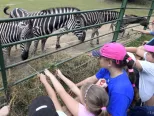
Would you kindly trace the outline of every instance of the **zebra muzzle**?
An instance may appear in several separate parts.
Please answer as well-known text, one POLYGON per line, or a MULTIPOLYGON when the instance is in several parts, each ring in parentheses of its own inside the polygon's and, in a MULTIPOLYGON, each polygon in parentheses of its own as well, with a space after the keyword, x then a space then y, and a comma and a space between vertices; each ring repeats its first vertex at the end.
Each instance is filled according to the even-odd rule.
POLYGON ((24 51, 21 55, 22 60, 26 60, 28 58, 29 52, 28 51, 24 51))

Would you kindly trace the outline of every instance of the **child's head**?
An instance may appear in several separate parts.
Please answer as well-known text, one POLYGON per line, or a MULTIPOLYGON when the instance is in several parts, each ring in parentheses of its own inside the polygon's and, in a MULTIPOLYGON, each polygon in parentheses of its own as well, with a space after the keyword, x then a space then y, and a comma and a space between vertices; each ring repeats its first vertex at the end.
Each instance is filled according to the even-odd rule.
POLYGON ((145 44, 144 48, 147 52, 144 57, 146 61, 148 61, 154 63, 154 46, 146 45, 145 44))
POLYGON ((101 47, 99 51, 93 51, 92 54, 93 56, 98 57, 99 57, 100 61, 100 65, 101 67, 109 69, 113 67, 119 68, 123 68, 125 65, 125 60, 126 50, 124 46, 122 44, 118 43, 109 43, 105 44, 105 45, 101 47))
POLYGON ((30 105, 28 109, 28 116, 58 116, 58 114, 57 114, 53 101, 49 98, 51 97, 45 96, 40 96, 36 98, 35 98, 30 105))
POLYGON ((85 104, 87 109, 94 114, 98 116, 106 116, 107 114, 106 106, 108 105, 108 101, 109 101, 108 95, 104 88, 97 85, 88 83, 89 84, 84 84, 86 85, 82 86, 81 92, 83 101, 85 104))

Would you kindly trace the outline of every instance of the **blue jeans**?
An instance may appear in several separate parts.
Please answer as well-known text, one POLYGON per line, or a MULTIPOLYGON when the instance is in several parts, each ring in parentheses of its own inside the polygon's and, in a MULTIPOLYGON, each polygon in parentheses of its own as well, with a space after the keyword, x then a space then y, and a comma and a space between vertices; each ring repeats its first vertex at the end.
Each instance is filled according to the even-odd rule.
POLYGON ((153 38, 147 43, 146 44, 146 45, 150 45, 154 46, 154 38, 153 38))
POLYGON ((128 111, 128 116, 154 116, 154 106, 136 106, 132 108, 131 108, 129 112, 128 111))

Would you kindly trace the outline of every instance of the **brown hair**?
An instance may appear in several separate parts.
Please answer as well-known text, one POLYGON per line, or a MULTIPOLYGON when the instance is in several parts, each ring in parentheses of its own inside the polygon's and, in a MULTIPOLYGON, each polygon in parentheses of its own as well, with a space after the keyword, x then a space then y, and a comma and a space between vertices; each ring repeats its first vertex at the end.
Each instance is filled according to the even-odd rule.
POLYGON ((128 76, 129 74, 129 78, 132 84, 134 91, 134 97, 131 105, 134 106, 135 106, 139 99, 139 91, 137 87, 136 88, 136 84, 137 78, 133 68, 134 63, 135 63, 133 59, 127 54, 126 55, 124 60, 126 61, 128 76))
POLYGON ((104 88, 101 87, 97 85, 88 83, 89 84, 84 84, 86 85, 82 86, 81 93, 82 91, 82 96, 83 100, 86 105, 86 107, 88 110, 89 111, 95 115, 98 116, 108 116, 107 110, 103 110, 100 108, 105 107, 108 105, 109 98, 107 93, 104 88))

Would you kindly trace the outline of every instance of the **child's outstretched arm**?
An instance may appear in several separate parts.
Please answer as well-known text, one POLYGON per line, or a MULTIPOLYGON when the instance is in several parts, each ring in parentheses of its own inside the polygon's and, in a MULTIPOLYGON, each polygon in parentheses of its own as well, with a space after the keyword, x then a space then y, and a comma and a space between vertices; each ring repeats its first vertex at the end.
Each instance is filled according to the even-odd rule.
POLYGON ((45 71, 45 73, 50 79, 55 89, 59 95, 60 97, 63 101, 71 113, 76 116, 78 115, 79 103, 80 102, 78 102, 67 93, 64 88, 61 84, 56 78, 49 70, 45 69, 44 73, 45 71))
POLYGON ((69 85, 69 87, 72 91, 73 92, 77 95, 77 97, 81 98, 79 97, 81 97, 81 93, 79 88, 77 87, 75 83, 74 83, 63 75, 59 69, 57 69, 57 76, 63 80, 67 85, 68 87, 69 85))
POLYGON ((56 110, 58 110, 62 111, 62 108, 58 100, 55 92, 46 79, 46 76, 42 74, 37 75, 39 76, 40 80, 44 86, 50 98, 50 100, 51 98, 55 106, 56 110))
POLYGON ((135 29, 131 29, 134 31, 140 32, 144 34, 150 34, 150 31, 149 30, 145 30, 135 29))

